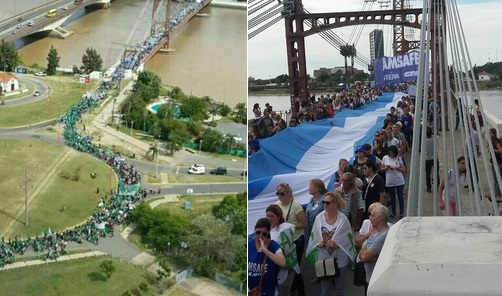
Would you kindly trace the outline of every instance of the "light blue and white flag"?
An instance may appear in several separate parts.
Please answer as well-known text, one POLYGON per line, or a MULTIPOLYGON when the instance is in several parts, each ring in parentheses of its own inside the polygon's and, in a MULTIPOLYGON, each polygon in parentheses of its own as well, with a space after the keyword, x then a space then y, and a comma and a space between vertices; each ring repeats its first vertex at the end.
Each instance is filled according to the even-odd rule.
MULTIPOLYGON (((384 93, 378 100, 364 105, 356 110, 345 109, 335 115, 335 117, 310 123, 304 123, 292 128, 288 128, 273 136, 260 141, 260 151, 249 158, 248 165, 249 177, 248 192, 248 233, 252 233, 257 220, 262 217, 267 206, 277 201, 276 186, 283 182, 288 183, 292 189, 294 198, 301 204, 307 204, 309 199, 308 188, 310 180, 318 178, 328 184, 338 168, 338 162, 340 158, 353 159, 355 147, 366 143, 372 143, 374 132, 383 126, 383 121, 391 106, 396 106, 396 101, 407 95, 404 93, 384 93)), ((328 188, 331 192, 334 188, 328 188)))

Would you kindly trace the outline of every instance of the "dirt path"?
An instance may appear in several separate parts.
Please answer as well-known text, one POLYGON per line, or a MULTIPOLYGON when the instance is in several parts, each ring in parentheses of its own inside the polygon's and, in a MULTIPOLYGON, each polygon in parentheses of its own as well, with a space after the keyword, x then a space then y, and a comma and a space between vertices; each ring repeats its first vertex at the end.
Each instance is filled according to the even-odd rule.
MULTIPOLYGON (((75 151, 71 149, 67 149, 67 150, 55 163, 38 185, 32 193, 28 195, 27 202, 29 207, 37 196, 46 188, 57 171, 61 166, 70 156, 75 154, 75 151)), ((7 230, 1 235, 6 237, 10 237, 14 227, 13 227, 17 220, 22 220, 24 213, 25 208, 23 204, 18 210, 15 215, 16 219, 11 220, 8 225, 3 229, 7 230)))

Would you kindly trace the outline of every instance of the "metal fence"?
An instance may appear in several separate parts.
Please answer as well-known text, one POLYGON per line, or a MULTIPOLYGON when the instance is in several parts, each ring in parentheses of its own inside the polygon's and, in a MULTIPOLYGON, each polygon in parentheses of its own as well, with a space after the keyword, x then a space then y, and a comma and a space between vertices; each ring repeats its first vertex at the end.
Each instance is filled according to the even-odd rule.
POLYGON ((190 267, 185 270, 181 272, 179 272, 176 276, 176 283, 178 283, 192 276, 193 272, 193 268, 191 267, 190 267))
POLYGON ((214 279, 216 282, 221 284, 238 291, 242 293, 243 291, 244 293, 245 286, 245 282, 239 282, 232 279, 222 274, 216 273, 214 277, 214 279))

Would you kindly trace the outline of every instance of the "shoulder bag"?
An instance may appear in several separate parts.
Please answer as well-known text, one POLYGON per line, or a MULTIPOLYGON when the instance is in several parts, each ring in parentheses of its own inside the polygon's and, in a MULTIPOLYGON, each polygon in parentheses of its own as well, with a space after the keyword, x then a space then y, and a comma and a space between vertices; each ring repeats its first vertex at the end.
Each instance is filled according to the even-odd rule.
POLYGON ((316 261, 315 266, 316 276, 320 279, 328 279, 330 278, 339 276, 340 273, 336 258, 330 258, 328 259, 316 261))
POLYGON ((260 278, 259 285, 252 289, 248 292, 248 296, 261 296, 262 294, 261 289, 264 273, 265 266, 266 262, 267 256, 268 255, 264 254, 264 258, 262 266, 261 265, 260 278))

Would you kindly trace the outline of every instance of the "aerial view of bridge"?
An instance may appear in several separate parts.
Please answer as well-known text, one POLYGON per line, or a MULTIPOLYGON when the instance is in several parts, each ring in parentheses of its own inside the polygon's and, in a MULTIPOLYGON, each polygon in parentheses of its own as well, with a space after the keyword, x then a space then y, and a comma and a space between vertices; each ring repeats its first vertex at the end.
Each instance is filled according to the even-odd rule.
MULTIPOLYGON (((122 284, 102 289, 106 295, 122 293, 133 285, 137 288, 147 267, 149 275, 161 274, 164 269, 154 255, 144 251, 143 245, 135 236, 139 229, 139 225, 121 225, 125 216, 146 199, 158 199, 151 207, 173 205, 189 193, 202 198, 193 204, 211 205, 227 194, 233 195, 246 190, 246 183, 243 179, 244 158, 237 160, 212 160, 203 155, 186 152, 186 160, 178 153, 175 163, 157 150, 157 164, 153 161, 145 162, 143 155, 152 148, 152 136, 140 133, 141 141, 133 136, 133 123, 123 121, 113 127, 114 112, 132 93, 133 80, 121 85, 125 69, 134 71, 134 75, 139 75, 143 66, 158 52, 169 47, 169 41, 194 17, 210 4, 212 0, 179 2, 171 5, 171 1, 146 1, 135 23, 147 18, 149 22, 148 29, 137 33, 134 28, 129 36, 135 35, 134 46, 126 46, 111 69, 107 78, 94 84, 94 89, 82 89, 73 75, 48 75, 42 72, 34 73, 43 67, 22 65, 31 69, 28 73, 1 73, 1 77, 16 77, 25 87, 14 94, 2 95, 1 115, 20 112, 24 122, 11 124, 4 119, 0 129, 0 143, 13 148, 4 150, 4 160, 7 150, 22 151, 14 146, 27 144, 37 150, 48 149, 42 157, 35 156, 37 162, 60 153, 42 172, 28 164, 24 169, 24 202, 20 202, 21 196, 17 192, 7 198, 9 211, 1 213, 0 271, 3 275, 17 273, 35 273, 46 278, 53 276, 41 271, 50 262, 71 260, 71 268, 79 269, 84 262, 108 261, 118 267, 122 284), (82 176, 62 199, 56 200, 57 208, 39 197, 45 194, 65 175, 65 165, 83 156, 82 176), (188 176, 188 163, 203 162, 208 166, 224 165, 228 167, 223 176, 188 176), (168 176, 171 172, 200 181, 169 182, 168 176), (44 226, 53 218, 59 219, 67 216, 72 222, 57 224, 53 227, 44 226), (88 182, 85 197, 81 198, 77 183, 88 182), (120 142, 127 147, 111 153, 104 151, 120 142), (39 216, 39 206, 50 206, 51 214, 39 216), (149 183, 150 171, 155 171, 156 183, 149 183), (124 180, 124 168, 133 179, 124 180), (62 89, 69 87, 74 91, 65 93, 62 89), (64 202, 65 197, 72 197, 71 202, 64 202), (85 211, 85 213, 75 215, 73 211, 85 211), (56 106, 58 110, 53 112, 48 109, 56 106), (123 131, 122 122, 129 128, 123 131), (95 107, 97 114, 89 114, 95 107), (72 204, 78 200, 86 204, 72 204), (60 99, 69 103, 60 105, 60 99), (123 267, 125 261, 132 267, 123 267), (87 166, 93 167, 89 172, 87 166)), ((53 1, 10 17, 0 23, 0 38, 10 43, 41 32, 53 32, 49 38, 60 37, 60 42, 69 42, 73 35, 63 27, 81 10, 112 9, 116 1, 76 0, 72 1, 53 1)), ((183 253, 181 245, 175 240, 162 243, 160 252, 173 255, 183 253)), ((183 281, 192 271, 175 270, 172 265, 171 280, 183 281)), ((81 295, 89 293, 82 283, 77 290, 60 292, 64 294, 81 295)), ((214 294, 232 295, 237 292, 221 286, 214 294)), ((87 281, 105 281, 99 275, 87 276, 87 281)), ((27 160, 24 156, 10 158, 13 162, 27 160)), ((16 290, 16 295, 28 295, 29 292, 16 290)), ((41 286, 36 295, 47 295, 41 286)), ((13 292, 15 288, 5 287, 5 291, 13 292)), ((58 269, 55 262, 49 269, 58 269)), ((200 284, 186 284, 192 288, 200 284)), ((67 276, 72 273, 59 270, 67 276)), ((244 289, 242 284, 235 289, 244 289)))
MULTIPOLYGON (((30 10, 16 15, 0 22, 0 38, 8 42, 17 40, 32 34, 44 31, 52 31, 62 38, 66 38, 70 36, 71 32, 64 29, 62 26, 71 16, 79 10, 86 7, 111 8, 114 0, 76 0, 72 1, 64 0, 56 0, 37 7, 30 10)), ((153 47, 147 54, 143 56, 142 62, 146 63, 161 49, 169 47, 169 41, 186 23, 210 4, 212 0, 196 1, 186 1, 174 8, 171 7, 171 0, 155 0, 146 2, 151 5, 151 27, 149 34, 151 36, 157 34, 157 38, 153 47)))

